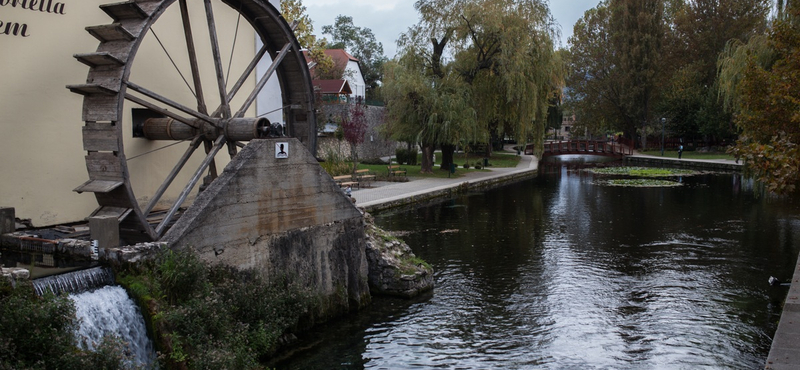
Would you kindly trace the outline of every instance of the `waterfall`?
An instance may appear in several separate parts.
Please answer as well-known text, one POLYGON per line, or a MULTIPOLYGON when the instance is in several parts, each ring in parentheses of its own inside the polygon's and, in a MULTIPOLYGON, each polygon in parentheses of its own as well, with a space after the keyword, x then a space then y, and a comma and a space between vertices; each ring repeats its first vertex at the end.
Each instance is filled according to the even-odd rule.
POLYGON ((80 325, 77 334, 80 341, 85 343, 87 349, 92 350, 99 344, 105 335, 116 335, 127 344, 134 360, 141 365, 150 365, 155 363, 155 354, 152 343, 147 335, 145 323, 139 309, 123 288, 109 285, 98 289, 68 296, 75 302, 76 314, 80 321, 80 325))
POLYGON ((98 267, 62 274, 50 276, 33 280, 34 288, 37 294, 41 296, 48 290, 57 295, 64 293, 77 293, 85 291, 114 283, 114 279, 113 274, 109 268, 99 267, 98 267))
POLYGON ((56 294, 69 293, 69 298, 74 302, 79 326, 75 334, 80 344, 90 351, 102 342, 104 336, 116 336, 127 344, 130 357, 139 365, 149 366, 155 364, 155 353, 152 343, 148 337, 144 320, 138 307, 123 288, 114 285, 114 277, 110 268, 97 267, 33 280, 36 294, 42 295, 49 291, 56 294))

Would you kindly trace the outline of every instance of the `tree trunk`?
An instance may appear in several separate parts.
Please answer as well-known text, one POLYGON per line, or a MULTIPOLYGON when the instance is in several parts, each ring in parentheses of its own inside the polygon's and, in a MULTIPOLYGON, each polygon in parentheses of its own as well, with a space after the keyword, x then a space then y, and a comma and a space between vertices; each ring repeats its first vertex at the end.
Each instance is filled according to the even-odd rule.
POLYGON ((454 145, 445 145, 441 145, 442 153, 442 158, 441 169, 448 171, 450 170, 451 166, 454 162, 454 154, 456 146, 454 145))
POLYGON ((358 159, 357 146, 352 144, 350 145, 351 149, 351 157, 353 165, 352 174, 353 178, 355 178, 358 165, 358 159))
POLYGON ((646 125, 646 121, 642 121, 642 127, 641 146, 641 150, 643 151, 647 150, 647 140, 646 125))
POLYGON ((434 144, 425 143, 421 145, 422 150, 421 167, 421 173, 433 173, 433 156, 435 148, 434 144))

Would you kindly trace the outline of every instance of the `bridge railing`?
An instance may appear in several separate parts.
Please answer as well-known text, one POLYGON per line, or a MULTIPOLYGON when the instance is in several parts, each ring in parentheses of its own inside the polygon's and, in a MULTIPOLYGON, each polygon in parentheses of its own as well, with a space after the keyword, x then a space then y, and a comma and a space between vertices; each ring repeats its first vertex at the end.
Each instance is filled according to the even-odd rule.
POLYGON ((570 141, 544 142, 543 146, 543 156, 554 155, 577 154, 587 154, 617 156, 632 155, 634 151, 628 146, 613 142, 592 140, 572 140, 570 141))

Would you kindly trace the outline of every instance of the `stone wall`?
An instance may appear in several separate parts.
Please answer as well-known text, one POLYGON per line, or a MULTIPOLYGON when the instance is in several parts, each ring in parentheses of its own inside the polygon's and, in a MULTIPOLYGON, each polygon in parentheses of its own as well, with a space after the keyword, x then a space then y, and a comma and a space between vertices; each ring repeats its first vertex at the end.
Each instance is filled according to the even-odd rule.
MULTIPOLYGON (((395 155, 395 149, 400 147, 404 148, 405 144, 400 144, 391 140, 384 139, 384 135, 380 132, 380 128, 384 121, 385 107, 368 106, 366 111, 368 126, 364 141, 358 148, 358 155, 360 160, 366 160, 395 155)), ((338 153, 341 157, 350 158, 350 147, 346 140, 341 140, 341 142, 331 135, 327 136, 320 136, 317 141, 318 155, 323 159, 329 152, 338 153)), ((331 104, 321 106, 322 113, 319 114, 318 121, 324 124, 326 122, 336 122, 342 111, 349 109, 350 104, 331 104)))
POLYGON ((263 271, 267 276, 282 277, 297 280, 314 291, 322 300, 325 317, 360 308, 369 302, 363 216, 298 140, 290 138, 251 141, 225 169, 218 179, 197 197, 196 201, 162 239, 173 249, 190 248, 206 261, 225 264, 241 268, 253 268, 263 271), (288 157, 276 158, 279 143, 284 143, 288 157))

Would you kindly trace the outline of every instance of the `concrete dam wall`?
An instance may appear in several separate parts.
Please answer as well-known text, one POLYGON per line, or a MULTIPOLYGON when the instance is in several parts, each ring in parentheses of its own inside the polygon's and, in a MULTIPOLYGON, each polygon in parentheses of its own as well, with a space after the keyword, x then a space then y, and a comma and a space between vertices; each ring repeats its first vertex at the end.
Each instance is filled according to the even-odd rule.
POLYGON ((189 249, 195 251, 203 260, 243 268, 254 268, 271 277, 285 277, 300 282, 311 289, 325 301, 323 314, 328 317, 360 308, 368 303, 370 298, 367 276, 368 268, 365 253, 364 221, 361 213, 319 165, 316 159, 298 140, 291 138, 253 140, 231 161, 220 176, 198 196, 195 202, 162 239, 173 249, 189 249))

